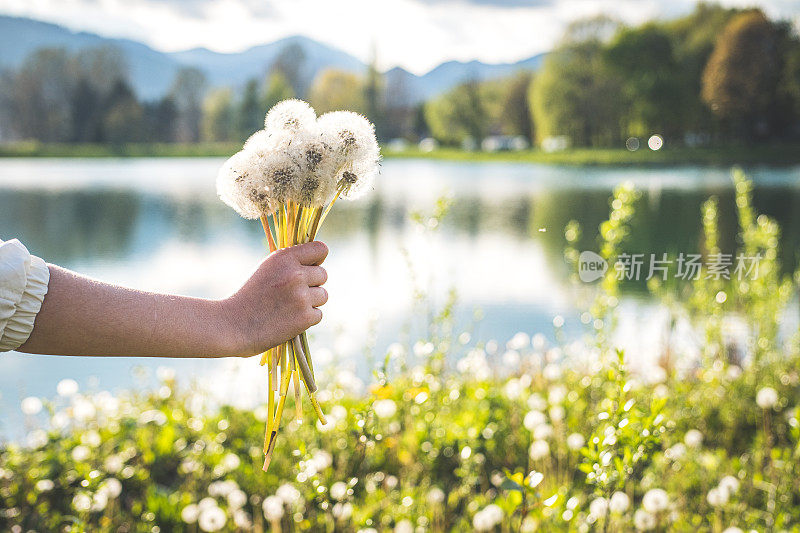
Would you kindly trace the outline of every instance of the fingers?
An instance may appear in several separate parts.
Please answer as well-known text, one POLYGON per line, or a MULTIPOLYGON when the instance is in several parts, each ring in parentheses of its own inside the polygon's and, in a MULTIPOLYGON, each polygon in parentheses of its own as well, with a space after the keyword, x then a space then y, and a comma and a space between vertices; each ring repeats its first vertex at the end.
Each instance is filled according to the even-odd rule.
POLYGON ((294 246, 289 249, 302 265, 320 265, 325 259, 328 253, 328 248, 324 243, 317 241, 294 246))
POLYGON ((309 266, 304 269, 306 275, 306 279, 309 286, 312 287, 323 285, 327 280, 327 273, 325 269, 319 266, 309 266))
POLYGON ((320 287, 309 287, 309 300, 312 307, 318 307, 324 305, 328 300, 328 293, 324 288, 320 287))

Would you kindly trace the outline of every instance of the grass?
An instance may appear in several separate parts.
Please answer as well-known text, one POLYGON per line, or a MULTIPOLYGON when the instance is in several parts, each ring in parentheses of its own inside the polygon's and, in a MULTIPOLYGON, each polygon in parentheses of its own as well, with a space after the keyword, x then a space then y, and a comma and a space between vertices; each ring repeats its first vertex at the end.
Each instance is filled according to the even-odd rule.
MULTIPOLYGON (((490 161, 587 166, 649 166, 687 164, 728 166, 735 164, 744 165, 785 165, 800 164, 800 143, 773 143, 751 146, 707 147, 700 148, 668 147, 656 152, 644 148, 632 153, 624 149, 600 148, 581 148, 549 153, 536 149, 518 152, 469 152, 453 148, 442 148, 429 152, 412 149, 401 151, 383 150, 385 159, 418 158, 457 161, 490 161)), ((213 143, 179 144, 154 143, 128 144, 118 146, 86 144, 47 144, 31 142, 6 145, 0 145, 0 157, 227 157, 241 148, 239 143, 213 143)))

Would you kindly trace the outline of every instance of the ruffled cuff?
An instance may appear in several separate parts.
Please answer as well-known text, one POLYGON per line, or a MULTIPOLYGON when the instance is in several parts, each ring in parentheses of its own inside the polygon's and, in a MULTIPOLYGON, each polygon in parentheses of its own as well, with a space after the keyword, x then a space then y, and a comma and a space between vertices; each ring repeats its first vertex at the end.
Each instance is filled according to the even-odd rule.
POLYGON ((43 301, 48 289, 50 274, 48 266, 40 257, 30 256, 30 263, 27 274, 25 290, 17 304, 15 312, 9 319, 2 331, 2 337, 0 337, 0 351, 8 351, 16 349, 27 341, 33 329, 35 319, 42 306, 43 301))

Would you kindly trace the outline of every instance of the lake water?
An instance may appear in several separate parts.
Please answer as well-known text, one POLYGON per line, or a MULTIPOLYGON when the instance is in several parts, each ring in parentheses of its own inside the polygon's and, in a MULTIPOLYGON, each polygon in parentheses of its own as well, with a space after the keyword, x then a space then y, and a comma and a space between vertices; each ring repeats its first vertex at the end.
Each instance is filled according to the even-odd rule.
MULTIPOLYGON (((730 169, 690 167, 648 169, 555 167, 524 164, 447 162, 423 160, 388 160, 372 193, 356 202, 339 202, 319 235, 332 250, 326 263, 330 298, 322 324, 311 330, 312 351, 319 365, 337 369, 353 368, 365 380, 369 373, 364 346, 380 356, 395 340, 413 345, 426 318, 414 304, 415 291, 422 290, 433 307, 443 304, 451 287, 458 291, 458 322, 472 331, 472 341, 496 339, 502 344, 516 332, 541 333, 552 339, 554 316, 564 317, 567 338, 577 338, 582 330, 579 318, 581 292, 573 291, 563 253, 563 226, 575 218, 585 227, 581 249, 595 249, 596 226, 608 215, 608 197, 614 185, 629 180, 644 193, 628 249, 645 253, 697 252, 701 203, 714 193, 721 201, 723 244, 731 249, 736 241, 730 169), (453 206, 438 229, 426 230, 409 219, 412 212, 430 213, 441 196, 451 197, 453 206), (475 309, 481 309, 483 320, 473 323, 475 309)), ((102 280, 143 289, 214 298, 223 297, 238 288, 265 253, 260 224, 240 219, 215 197, 214 180, 221 158, 172 159, 0 159, 0 239, 20 238, 32 252, 52 262, 102 280)), ((0 355, 0 418, 6 422, 0 433, 12 433, 21 398, 30 395, 53 397, 59 379, 75 378, 83 389, 114 391, 152 383, 152 370, 163 364, 175 368, 182 380, 203 379, 222 394, 242 403, 256 401, 264 392, 256 360, 229 360, 45 357, 11 353, 0 355)), ((782 223, 783 258, 791 267, 800 248, 800 167, 766 168, 746 169, 755 182, 755 207, 782 223)), ((659 310, 633 289, 623 304, 622 330, 629 353, 646 359, 659 310)))

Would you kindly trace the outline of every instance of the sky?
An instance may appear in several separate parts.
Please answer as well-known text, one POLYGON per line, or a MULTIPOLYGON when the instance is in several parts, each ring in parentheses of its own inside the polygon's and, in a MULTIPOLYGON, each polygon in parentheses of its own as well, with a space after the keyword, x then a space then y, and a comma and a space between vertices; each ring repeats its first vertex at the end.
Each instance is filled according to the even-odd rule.
MULTIPOLYGON (((603 13, 629 23, 638 23, 654 17, 674 17, 691 11, 696 0, 314 0, 0 0, 0 13, 34 18, 109 37, 124 37, 141 41, 159 50, 172 51, 203 47, 222 52, 233 52, 300 33, 368 61, 374 54, 379 66, 385 69, 398 65, 420 75, 446 60, 478 60, 495 63, 516 61, 552 49, 568 23, 577 19, 603 13)), ((722 4, 734 6, 760 6, 771 16, 800 21, 800 0, 721 0, 722 4)))

